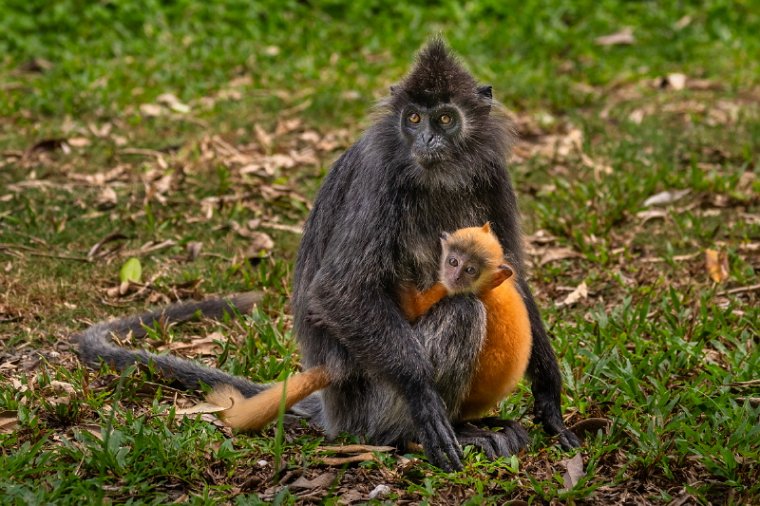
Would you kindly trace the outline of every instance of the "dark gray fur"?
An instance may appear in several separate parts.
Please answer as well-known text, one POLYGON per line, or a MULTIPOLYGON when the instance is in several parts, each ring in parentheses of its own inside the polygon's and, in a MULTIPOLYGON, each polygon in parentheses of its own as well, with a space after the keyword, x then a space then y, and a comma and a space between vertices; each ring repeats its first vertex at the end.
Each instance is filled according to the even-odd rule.
MULTIPOLYGON (((484 307, 477 298, 464 294, 445 299, 411 326, 402 316, 394 296, 401 283, 411 283, 424 290, 437 281, 440 253, 439 233, 490 222, 516 275, 530 315, 534 345, 527 373, 532 378, 536 418, 567 447, 578 446, 579 440, 563 426, 560 408, 561 380, 558 365, 524 275, 517 203, 506 166, 510 137, 507 121, 494 111, 490 87, 479 86, 439 39, 432 41, 419 55, 416 67, 392 92, 365 135, 337 160, 325 180, 306 223, 296 265, 292 303, 296 333, 306 367, 327 366, 335 382, 330 387, 298 404, 295 410, 323 426, 331 437, 344 430, 376 443, 402 444, 409 441, 421 442, 432 463, 444 468, 460 468, 461 451, 452 424, 458 422, 460 403, 469 386, 485 333, 484 307), (431 123, 424 123, 424 135, 419 136, 404 122, 410 108, 432 117, 438 107, 450 107, 462 124, 446 132, 431 123)), ((97 325, 82 333, 80 351, 84 361, 95 366, 100 357, 122 368, 131 363, 151 361, 193 389, 199 380, 206 384, 230 383, 249 396, 261 390, 261 386, 176 358, 125 350, 110 343, 105 336, 120 327, 132 329, 143 318, 156 319, 159 311, 128 320, 97 325)), ((508 455, 527 445, 525 430, 516 422, 502 422, 500 431, 468 424, 460 428, 460 442, 479 445, 489 456, 508 455)))
MULTIPOLYGON (((517 204, 506 165, 510 137, 506 120, 493 112, 490 87, 479 87, 438 39, 421 51, 416 68, 395 88, 373 126, 334 165, 323 184, 305 228, 295 272, 293 299, 296 332, 306 367, 326 365, 338 380, 324 392, 325 419, 330 435, 340 431, 362 434, 378 444, 412 440, 421 441, 433 463, 443 467, 459 467, 458 445, 450 422, 457 420, 460 396, 466 392, 483 337, 483 309, 474 297, 454 296, 439 304, 412 326, 404 320, 395 302, 395 290, 402 283, 412 283, 422 290, 436 282, 440 255, 439 233, 490 222, 518 276, 518 285, 529 309, 534 343, 529 369, 536 401, 536 415, 550 433, 561 433, 564 446, 578 446, 579 440, 565 429, 560 410, 561 380, 558 365, 525 278, 517 204), (415 136, 403 123, 408 112, 435 110, 441 102, 464 112, 468 127, 448 137, 444 135, 433 144, 440 147, 438 156, 415 157, 415 136)), ((526 441, 512 423, 502 429, 513 450, 526 441)), ((491 437, 480 433, 476 440, 491 437)))
POLYGON ((146 335, 146 328, 159 321, 176 323, 189 320, 200 314, 206 317, 218 319, 225 313, 248 312, 259 299, 258 294, 250 293, 233 295, 225 299, 211 299, 203 301, 180 302, 160 309, 133 316, 98 323, 73 336, 73 340, 78 343, 80 360, 95 369, 103 360, 119 370, 123 370, 136 363, 147 364, 151 363, 166 376, 175 380, 186 388, 197 389, 202 383, 212 387, 218 384, 232 384, 245 395, 249 396, 261 391, 261 386, 215 369, 204 367, 194 362, 169 355, 160 355, 141 350, 131 350, 120 347, 112 342, 111 335, 124 336, 131 332, 134 337, 140 338, 146 335))

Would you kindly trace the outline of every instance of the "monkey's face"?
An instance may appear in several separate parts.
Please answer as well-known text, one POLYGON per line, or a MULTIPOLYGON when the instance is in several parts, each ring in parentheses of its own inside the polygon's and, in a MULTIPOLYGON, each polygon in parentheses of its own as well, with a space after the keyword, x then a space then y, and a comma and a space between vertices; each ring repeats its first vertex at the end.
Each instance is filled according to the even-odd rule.
POLYGON ((483 282, 483 274, 488 266, 479 256, 470 254, 452 249, 444 252, 441 265, 440 280, 449 293, 473 293, 479 291, 483 282))
POLYGON ((463 114, 456 105, 443 103, 430 107, 419 106, 411 104, 404 109, 401 114, 401 129, 413 160, 424 169, 431 168, 444 161, 450 160, 456 151, 456 146, 461 140, 466 125, 463 114))

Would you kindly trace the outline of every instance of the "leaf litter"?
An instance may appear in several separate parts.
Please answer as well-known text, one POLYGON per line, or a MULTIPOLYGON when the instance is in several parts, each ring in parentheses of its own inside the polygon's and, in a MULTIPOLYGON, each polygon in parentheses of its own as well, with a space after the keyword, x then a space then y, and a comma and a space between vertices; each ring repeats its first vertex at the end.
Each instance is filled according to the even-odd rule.
MULTIPOLYGON (((163 151, 128 145, 132 142, 118 121, 73 128, 69 137, 44 139, 23 152, 3 154, 5 159, 31 168, 60 167, 60 176, 39 180, 37 171, 30 172, 30 178, 6 188, 10 192, 65 190, 75 192, 83 188, 99 188, 100 204, 108 211, 128 198, 124 189, 138 182, 146 189, 144 201, 172 205, 172 193, 181 190, 185 177, 219 165, 228 169, 235 184, 228 195, 204 200, 187 219, 189 223, 206 223, 219 206, 237 204, 254 207, 262 218, 255 224, 239 225, 244 232, 238 235, 254 242, 264 228, 300 233, 301 223, 281 222, 281 215, 250 201, 259 195, 269 202, 293 201, 309 206, 297 187, 281 183, 298 170, 310 170, 329 161, 334 152, 350 145, 352 134, 348 130, 324 133, 305 128, 299 119, 282 119, 271 128, 255 124, 251 142, 240 143, 218 134, 205 134, 179 147, 163 151), (99 172, 90 173, 73 170, 66 158, 89 149, 102 140, 119 147, 115 163, 99 172)), ((520 114, 515 120, 522 135, 516 147, 513 162, 519 165, 534 157, 569 167, 585 166, 602 176, 616 169, 603 159, 585 153, 583 131, 567 120, 520 114)), ((662 111, 676 115, 702 114, 711 121, 727 124, 735 121, 737 102, 723 101, 711 111, 697 100, 690 101, 668 91, 691 90, 701 92, 715 89, 714 83, 670 75, 665 78, 667 84, 654 83, 670 101, 662 111)), ((557 262, 569 265, 568 276, 577 280, 570 288, 576 297, 567 304, 580 302, 589 293, 585 283, 579 260, 584 256, 566 244, 566 238, 536 233, 529 241, 530 256, 544 266, 557 262)), ((404 468, 404 457, 398 457, 396 467, 375 469, 374 473, 359 466, 348 467, 337 480, 337 492, 349 500, 367 500, 376 487, 379 472, 388 484, 398 483, 404 468)), ((143 257, 176 245, 174 238, 160 237, 152 242, 128 249, 122 243, 126 237, 105 238, 81 256, 91 261, 106 261, 111 258, 143 257), (120 241, 119 247, 104 254, 104 244, 120 241)), ((300 498, 313 500, 327 494, 323 486, 333 474, 308 469, 305 475, 293 476, 304 494, 300 498)), ((216 345, 201 338, 191 338, 189 343, 170 343, 164 348, 198 356, 213 355, 216 345)), ((571 460, 559 462, 565 486, 570 487, 578 483, 583 471, 583 458, 577 455, 571 460)), ((184 111, 172 107, 172 100, 165 96, 163 101, 156 100, 156 114, 172 118, 172 114, 191 115, 208 103, 192 100, 184 111)), ((551 475, 553 467, 545 455, 520 459, 524 472, 536 476, 551 475)), ((714 279, 705 253, 705 261, 701 262, 702 250, 673 257, 680 262, 687 262, 692 270, 714 279)), ((657 277, 658 272, 649 269, 646 260, 653 258, 651 250, 636 251, 642 272, 632 274, 630 279, 639 284, 657 277)), ((637 101, 638 87, 652 87, 652 79, 615 90, 619 105, 637 101)), ((614 473, 625 465, 625 455, 613 451, 604 455, 598 465, 614 473)), ((152 276, 143 284, 130 284, 131 294, 143 297, 167 297, 147 289, 157 278, 152 276)), ((227 91, 218 93, 214 100, 234 100, 247 84, 244 77, 239 84, 231 83, 227 91)), ((380 450, 356 448, 356 453, 326 458, 369 460, 380 450)), ((718 282, 728 281, 723 249, 718 249, 718 282)), ((653 478, 642 483, 641 497, 657 493, 658 482, 653 478)), ((754 287, 727 288, 721 293, 754 296, 754 287)), ((630 244, 629 237, 622 234, 612 239, 616 249, 626 251, 630 244)), ((656 218, 666 220, 668 212, 638 217, 635 229, 656 218)), ((690 471, 677 470, 689 484, 704 470, 697 466, 690 471)), ((622 500, 620 489, 599 490, 611 500, 622 500)), ((187 247, 185 259, 201 255, 201 246, 187 247)), ((72 395, 64 389, 51 390, 51 399, 72 395)), ((198 410, 198 414, 209 414, 212 407, 197 406, 177 409, 198 410)), ((757 255, 752 242, 738 250, 748 255, 757 255)), ((639 107, 642 120, 658 111, 639 107)), ((590 422, 589 432, 595 432, 609 425, 590 422)), ((667 206, 679 201, 682 196, 663 203, 648 203, 652 206, 667 206)), ((271 251, 270 241, 264 240, 259 250, 271 251)), ((575 416, 573 427, 580 430, 584 421, 575 416)), ((241 473, 240 479, 258 480, 254 474, 241 473)), ((167 395, 184 395, 165 388, 167 395)), ((29 250, 17 249, 19 255, 29 254, 29 250)), ((708 359, 721 363, 719 355, 708 359)), ((401 491, 407 497, 422 497, 401 491)), ((4 311, 13 315, 14 308, 10 307, 4 311)), ((756 397, 747 394, 748 403, 756 397)))

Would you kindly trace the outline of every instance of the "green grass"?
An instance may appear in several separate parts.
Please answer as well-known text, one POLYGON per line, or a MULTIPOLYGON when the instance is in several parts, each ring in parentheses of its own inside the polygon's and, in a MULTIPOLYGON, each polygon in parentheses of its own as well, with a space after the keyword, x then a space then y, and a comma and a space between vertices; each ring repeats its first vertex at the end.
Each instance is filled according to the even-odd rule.
POLYGON ((378 483, 391 486, 390 501, 482 504, 512 500, 617 503, 624 501, 748 504, 759 501, 760 407, 757 271, 760 267, 760 37, 758 2, 495 2, 386 5, 382 2, 99 2, 4 2, 0 10, 0 419, 19 420, 13 429, 0 432, 0 504, 160 503, 183 500, 194 504, 320 501, 331 503, 353 491, 363 501, 378 483), (552 334, 565 381, 563 402, 569 426, 592 417, 608 419, 610 428, 588 435, 581 453, 587 475, 571 490, 563 490, 564 460, 571 457, 531 422, 531 397, 526 385, 502 406, 503 416, 521 417, 533 436, 529 450, 507 461, 492 462, 468 449, 464 473, 449 474, 384 453, 375 461, 335 467, 320 465, 321 435, 303 427, 270 428, 258 436, 234 435, 207 417, 182 417, 174 409, 198 402, 199 395, 174 390, 149 370, 88 372, 75 358, 68 336, 91 322, 183 298, 258 288, 268 294, 262 309, 241 319, 157 329, 135 346, 152 348, 195 343, 216 331, 217 349, 189 348, 188 355, 261 382, 279 379, 298 367, 287 302, 299 226, 329 165, 367 126, 372 103, 405 73, 417 46, 441 32, 480 80, 494 84, 495 95, 512 112, 522 137, 511 165, 529 235, 532 284, 552 334), (129 257, 140 258, 144 284, 117 296, 120 268, 129 257), (727 254, 727 279, 712 282, 703 261, 708 248, 727 254), (663 207, 644 207, 645 199, 664 190, 690 190, 682 199, 663 207), (600 46, 594 39, 632 27, 634 45, 600 46), (275 245, 265 258, 249 249, 257 231, 269 233, 275 245), (656 81, 673 72, 687 75, 686 89, 659 88, 656 81), (329 484, 313 490, 292 486, 299 476, 311 479, 333 472, 329 484), (549 142, 579 131, 580 149, 552 150, 549 142), (589 296, 570 306, 556 305, 583 281, 589 296), (540 259, 557 248, 572 248, 574 257, 541 264, 540 259), (156 105, 166 92, 175 96, 180 106, 156 105), (187 256, 191 244, 202 243, 199 257, 187 256), (88 258, 95 243, 119 233, 88 258))

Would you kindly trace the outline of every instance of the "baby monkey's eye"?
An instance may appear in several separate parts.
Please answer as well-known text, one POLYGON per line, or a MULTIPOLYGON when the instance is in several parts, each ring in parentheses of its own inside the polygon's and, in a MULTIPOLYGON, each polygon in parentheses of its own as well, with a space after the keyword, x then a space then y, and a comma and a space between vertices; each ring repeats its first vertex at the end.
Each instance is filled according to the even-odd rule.
POLYGON ((471 266, 468 266, 465 270, 466 273, 471 276, 475 275, 477 271, 475 267, 471 266))
POLYGON ((450 257, 448 260, 449 265, 453 267, 457 267, 458 265, 458 260, 454 257, 450 257))
POLYGON ((444 114, 439 117, 440 124, 447 125, 451 123, 452 119, 452 117, 451 116, 447 114, 444 114))
POLYGON ((416 124, 420 122, 421 118, 419 114, 416 113, 412 113, 408 115, 408 119, 410 123, 416 124))

